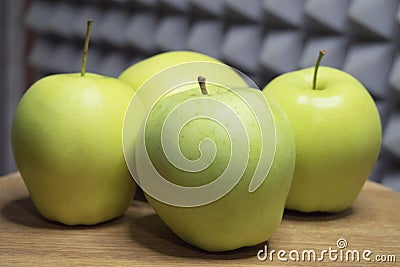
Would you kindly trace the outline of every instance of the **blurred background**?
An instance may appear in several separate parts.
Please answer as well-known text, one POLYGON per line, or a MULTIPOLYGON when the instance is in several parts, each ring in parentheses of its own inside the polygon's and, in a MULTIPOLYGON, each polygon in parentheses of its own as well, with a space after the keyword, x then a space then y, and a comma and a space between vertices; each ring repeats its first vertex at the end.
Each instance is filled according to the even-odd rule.
POLYGON ((379 159, 369 179, 377 181, 400 192, 400 0, 215 0, 211 1, 197 0, 61 0, 57 1, 43 0, 0 0, 0 175, 16 171, 10 145, 10 127, 14 111, 21 96, 31 83, 48 74, 64 72, 79 72, 87 19, 94 19, 87 65, 88 71, 116 77, 128 66, 144 58, 160 52, 174 50, 189 50, 198 51, 220 59, 247 74, 262 88, 274 77, 282 73, 314 65, 319 49, 326 49, 327 53, 321 64, 342 69, 358 78, 370 92, 377 104, 383 125, 383 145, 379 159))

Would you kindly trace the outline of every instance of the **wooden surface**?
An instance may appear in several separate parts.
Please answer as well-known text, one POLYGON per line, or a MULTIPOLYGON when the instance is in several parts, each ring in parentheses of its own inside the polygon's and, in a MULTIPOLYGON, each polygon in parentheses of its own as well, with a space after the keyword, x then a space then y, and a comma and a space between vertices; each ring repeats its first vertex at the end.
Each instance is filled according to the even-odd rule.
MULTIPOLYGON (((352 208, 341 214, 328 216, 319 214, 309 215, 286 213, 279 229, 268 243, 224 253, 208 253, 187 245, 173 234, 163 223, 146 202, 135 200, 122 218, 93 227, 68 227, 46 221, 35 210, 20 176, 16 173, 0 178, 0 266, 225 266, 276 266, 400 266, 400 194, 375 183, 367 182, 352 208), (322 251, 332 249, 339 250, 336 243, 339 238, 345 238, 348 246, 340 251, 357 250, 361 254, 366 250, 371 250, 372 254, 366 256, 373 261, 380 255, 386 256, 395 255, 397 262, 368 262, 362 259, 353 262, 351 255, 349 256, 350 262, 346 262, 346 256, 341 261, 339 252, 332 254, 332 261, 326 253, 322 262, 308 262, 307 253, 303 262, 300 255, 306 250, 314 250, 319 258, 322 251), (287 262, 280 261, 276 254, 262 262, 256 256, 259 250, 265 248, 266 244, 270 250, 285 250, 287 254, 283 255, 287 262), (299 254, 299 261, 290 260, 288 253, 292 250, 297 250, 299 254), (336 254, 338 259, 334 260, 336 254)), ((297 255, 292 252, 292 258, 297 255)))

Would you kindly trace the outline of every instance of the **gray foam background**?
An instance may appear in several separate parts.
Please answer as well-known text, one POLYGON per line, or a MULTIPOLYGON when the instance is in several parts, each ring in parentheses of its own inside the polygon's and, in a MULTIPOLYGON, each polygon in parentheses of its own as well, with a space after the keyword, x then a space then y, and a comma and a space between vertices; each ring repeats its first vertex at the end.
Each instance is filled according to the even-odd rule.
POLYGON ((383 123, 383 144, 381 154, 369 179, 380 182, 400 192, 400 43, 400 0, 338 0, 334 1, 320 0, 216 0, 212 1, 196 0, 170 0, 58 1, 32 0, 26 11, 23 24, 33 33, 33 44, 29 51, 29 63, 42 75, 60 72, 76 72, 80 70, 82 48, 87 18, 96 20, 92 31, 87 67, 88 71, 116 77, 126 67, 144 58, 163 51, 184 49, 198 51, 220 59, 246 73, 262 88, 274 77, 282 73, 314 65, 319 49, 325 49, 329 52, 321 64, 342 69, 358 78, 367 88, 376 101, 383 123))

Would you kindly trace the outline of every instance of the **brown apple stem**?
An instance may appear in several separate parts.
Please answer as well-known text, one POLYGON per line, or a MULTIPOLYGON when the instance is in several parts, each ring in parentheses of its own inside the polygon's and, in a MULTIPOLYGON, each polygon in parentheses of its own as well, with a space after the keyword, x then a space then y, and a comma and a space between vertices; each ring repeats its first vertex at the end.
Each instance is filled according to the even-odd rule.
POLYGON ((198 76, 198 81, 202 94, 203 95, 207 95, 208 93, 206 86, 206 78, 202 76, 198 76))
POLYGON ((93 20, 88 20, 87 23, 87 29, 85 39, 83 55, 82 60, 81 73, 81 77, 83 77, 85 75, 86 69, 87 56, 89 44, 90 37, 90 33, 93 22, 93 20))
POLYGON ((313 79, 313 85, 312 89, 315 90, 316 88, 317 79, 317 75, 318 69, 320 65, 320 63, 323 57, 326 53, 326 50, 321 50, 320 49, 319 54, 317 61, 315 65, 313 79))

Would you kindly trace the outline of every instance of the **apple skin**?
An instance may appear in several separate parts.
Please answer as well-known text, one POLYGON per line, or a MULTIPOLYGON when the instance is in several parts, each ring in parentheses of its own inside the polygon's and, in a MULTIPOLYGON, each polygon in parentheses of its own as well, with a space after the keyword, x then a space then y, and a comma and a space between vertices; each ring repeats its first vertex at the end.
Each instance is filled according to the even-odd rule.
POLYGON ((167 68, 180 64, 198 61, 202 61, 218 63, 222 63, 222 62, 214 58, 201 53, 190 51, 173 51, 169 52, 164 52, 153 56, 138 62, 129 67, 121 73, 118 78, 126 83, 131 86, 134 90, 138 90, 143 83, 149 78, 161 71, 167 68))
POLYGON ((12 146, 15 160, 36 208, 47 219, 69 225, 91 225, 110 220, 123 215, 132 199, 136 186, 125 164, 122 147, 122 128, 125 111, 135 91, 117 79, 88 73, 82 78, 78 72, 74 74, 60 74, 48 76, 34 83, 23 96, 17 108, 12 125, 12 146))
POLYGON ((351 75, 337 69, 321 66, 318 71, 316 91, 312 89, 312 83, 314 68, 309 68, 284 74, 275 78, 263 90, 264 95, 275 100, 285 111, 291 123, 294 132, 296 144, 296 166, 292 184, 286 205, 287 209, 305 212, 340 212, 351 206, 361 190, 377 159, 381 146, 382 138, 380 118, 375 103, 363 85, 351 75))
MULTIPOLYGON (((204 250, 213 252, 233 250, 242 247, 255 245, 267 240, 274 234, 281 222, 285 203, 292 179, 295 161, 295 148, 294 137, 288 120, 282 109, 274 103, 270 102, 271 109, 276 127, 276 151, 271 169, 266 179, 256 191, 249 193, 249 184, 259 156, 260 148, 260 138, 250 114, 237 99, 233 98, 227 93, 221 92, 214 88, 208 87, 209 94, 214 94, 214 97, 234 108, 235 112, 244 118, 243 122, 248 130, 251 147, 248 166, 242 178, 230 192, 217 200, 205 205, 193 207, 181 207, 164 203, 145 193, 147 200, 170 229, 185 241, 204 250)), ((168 96, 158 102, 149 116, 146 126, 146 137, 149 142, 147 150, 153 164, 165 179, 182 186, 197 186, 206 184, 212 181, 217 173, 222 173, 230 156, 227 148, 223 146, 227 137, 226 133, 214 124, 208 125, 199 121, 195 120, 183 127, 179 138, 179 142, 182 153, 189 159, 193 160, 199 157, 198 145, 200 140, 210 138, 216 142, 217 148, 217 156, 210 167, 199 174, 189 174, 171 166, 166 159, 160 143, 160 130, 166 115, 177 105, 193 97, 208 97, 207 95, 201 96, 200 90, 197 88, 168 96)), ((210 105, 211 111, 216 108, 210 105)))

